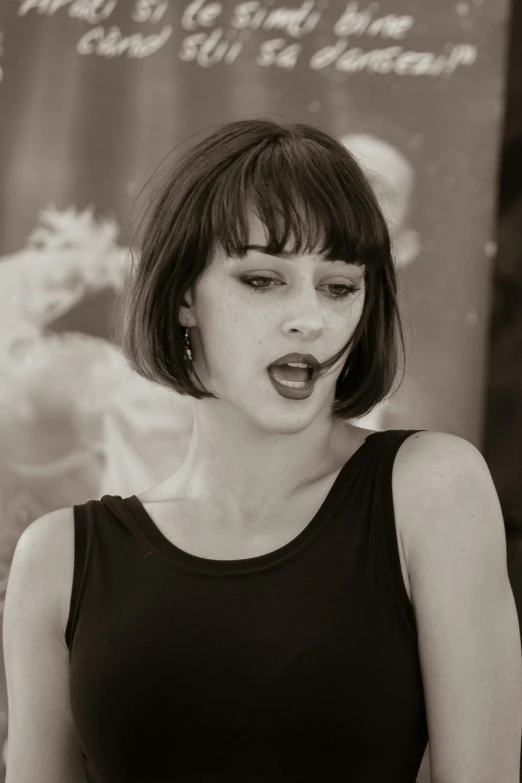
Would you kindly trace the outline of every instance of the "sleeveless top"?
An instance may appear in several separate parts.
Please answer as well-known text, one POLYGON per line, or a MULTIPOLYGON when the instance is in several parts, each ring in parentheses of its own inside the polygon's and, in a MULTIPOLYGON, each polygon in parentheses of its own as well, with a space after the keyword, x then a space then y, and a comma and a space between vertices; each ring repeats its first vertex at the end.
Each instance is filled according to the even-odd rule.
POLYGON ((402 577, 394 515, 391 477, 394 459, 400 445, 414 430, 390 430, 372 434, 343 466, 320 509, 294 540, 271 552, 246 559, 216 560, 195 556, 179 548, 162 534, 137 497, 106 496, 74 507, 75 549, 74 573, 66 639, 70 655, 70 690, 72 714, 82 747, 87 781, 94 783, 328 783, 339 779, 356 783, 415 783, 428 738, 414 614, 402 577))

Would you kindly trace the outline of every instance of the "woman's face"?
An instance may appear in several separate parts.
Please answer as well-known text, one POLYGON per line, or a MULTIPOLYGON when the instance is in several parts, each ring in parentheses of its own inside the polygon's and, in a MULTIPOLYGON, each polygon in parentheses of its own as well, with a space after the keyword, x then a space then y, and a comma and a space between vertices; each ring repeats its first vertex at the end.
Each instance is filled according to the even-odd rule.
POLYGON ((349 265, 342 261, 328 261, 316 253, 277 257, 261 250, 266 245, 267 233, 259 219, 252 215, 250 222, 249 246, 253 245, 243 258, 230 258, 221 250, 217 251, 187 298, 190 307, 181 309, 180 322, 189 326, 194 366, 206 389, 236 408, 265 431, 288 433, 302 430, 318 416, 330 416, 337 381, 347 354, 325 375, 302 388, 303 369, 267 369, 277 360, 289 353, 309 354, 321 363, 330 358, 345 345, 359 322, 364 304, 364 266, 349 265), (299 390, 287 392, 288 388, 299 390))

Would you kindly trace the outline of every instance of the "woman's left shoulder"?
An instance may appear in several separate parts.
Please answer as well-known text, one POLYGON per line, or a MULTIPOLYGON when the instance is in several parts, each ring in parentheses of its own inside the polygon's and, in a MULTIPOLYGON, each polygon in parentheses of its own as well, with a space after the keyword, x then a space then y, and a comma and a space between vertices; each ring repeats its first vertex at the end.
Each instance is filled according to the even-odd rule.
POLYGON ((455 470, 472 472, 488 470, 487 465, 480 451, 469 441, 459 436, 445 432, 426 430, 415 431, 404 440, 397 455, 396 464, 398 471, 414 472, 418 477, 424 476, 426 480, 445 474, 454 475, 455 470))
POLYGON ((413 434, 400 445, 393 474, 394 503, 397 525, 402 533, 409 577, 429 729, 431 778, 455 781, 487 780, 505 783, 517 780, 520 761, 520 742, 522 678, 518 617, 507 570, 505 531, 499 501, 485 461, 477 448, 463 438, 445 433, 428 431, 413 434))
POLYGON ((502 515, 498 498, 488 466, 480 451, 470 442, 463 438, 446 432, 430 431, 419 431, 409 436, 401 445, 396 456, 393 472, 393 497, 397 520, 405 546, 411 551, 432 535, 438 538, 447 534, 447 538, 454 541, 456 537, 490 540, 504 530, 502 515))

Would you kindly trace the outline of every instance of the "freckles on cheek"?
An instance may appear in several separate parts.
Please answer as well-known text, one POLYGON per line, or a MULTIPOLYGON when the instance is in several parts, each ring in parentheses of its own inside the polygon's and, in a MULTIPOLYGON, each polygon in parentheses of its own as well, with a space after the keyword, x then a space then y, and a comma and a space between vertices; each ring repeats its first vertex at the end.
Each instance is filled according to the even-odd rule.
POLYGON ((357 312, 353 311, 347 316, 346 314, 333 325, 333 329, 337 335, 337 340, 339 343, 338 350, 343 347, 353 334, 359 322, 361 313, 357 307, 357 312))
POLYGON ((255 322, 259 320, 259 314, 260 308, 254 297, 250 296, 238 296, 237 292, 225 290, 220 298, 218 305, 221 319, 232 328, 244 331, 249 331, 255 322))
POLYGON ((207 327, 211 341, 216 339, 220 334, 219 341, 225 340, 225 342, 232 340, 240 332, 248 328, 248 322, 249 315, 248 310, 238 306, 232 297, 228 297, 224 295, 213 299, 209 312, 212 316, 207 319, 207 327))

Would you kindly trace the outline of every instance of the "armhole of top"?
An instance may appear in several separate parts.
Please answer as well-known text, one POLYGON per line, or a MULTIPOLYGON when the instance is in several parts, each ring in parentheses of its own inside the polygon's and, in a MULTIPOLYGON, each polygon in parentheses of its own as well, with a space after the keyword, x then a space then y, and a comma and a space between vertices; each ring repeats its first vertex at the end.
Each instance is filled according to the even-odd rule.
POLYGON ((69 610, 65 634, 66 644, 71 654, 81 599, 84 587, 92 540, 92 524, 89 503, 73 506, 74 518, 74 556, 73 577, 69 610))
POLYGON ((414 610, 405 585, 401 564, 400 551, 400 535, 396 519, 393 495, 393 469, 397 452, 406 439, 412 435, 425 430, 400 430, 391 432, 395 435, 390 441, 387 449, 383 467, 384 471, 383 512, 388 564, 392 585, 399 608, 412 632, 416 635, 417 631, 414 610))

